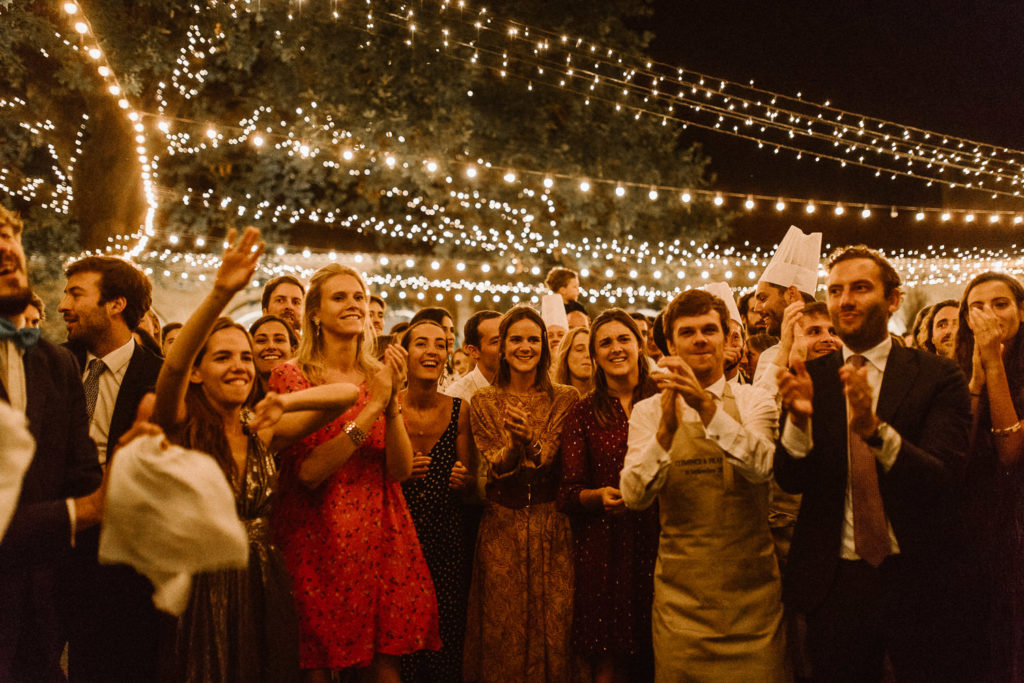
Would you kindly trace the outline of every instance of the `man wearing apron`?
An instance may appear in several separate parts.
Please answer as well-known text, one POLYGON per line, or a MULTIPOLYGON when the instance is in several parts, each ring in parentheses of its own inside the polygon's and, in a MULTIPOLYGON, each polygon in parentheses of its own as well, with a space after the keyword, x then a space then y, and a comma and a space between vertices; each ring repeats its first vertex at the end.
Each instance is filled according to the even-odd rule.
POLYGON ((627 453, 619 484, 626 507, 642 510, 658 500, 661 522, 652 622, 657 682, 685 681, 788 681, 791 677, 786 664, 779 575, 767 514, 774 445, 779 417, 774 385, 729 386, 724 377, 724 342, 729 314, 722 300, 700 289, 680 293, 665 310, 664 327, 672 355, 663 358, 654 374, 662 393, 635 404, 630 419, 627 453))

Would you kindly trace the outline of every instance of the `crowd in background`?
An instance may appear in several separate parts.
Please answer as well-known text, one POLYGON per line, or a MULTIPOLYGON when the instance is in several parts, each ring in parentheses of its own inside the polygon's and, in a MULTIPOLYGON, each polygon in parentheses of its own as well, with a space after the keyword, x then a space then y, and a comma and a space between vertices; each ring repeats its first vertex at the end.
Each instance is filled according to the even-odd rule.
POLYGON ((27 429, 36 445, 0 548, 0 679, 104 681, 559 681, 1022 680, 1024 676, 1024 508, 1020 498, 1024 395, 1024 287, 1011 275, 991 272, 972 279, 961 296, 923 308, 905 338, 889 333, 888 322, 903 300, 899 275, 882 255, 864 246, 842 247, 829 258, 824 286, 818 284, 820 241, 790 231, 755 289, 737 297, 724 282, 679 292, 656 317, 617 308, 587 309, 576 271, 554 267, 541 306, 477 311, 463 322, 441 307, 427 307, 386 330, 387 301, 348 266, 326 265, 307 282, 286 274, 265 283, 260 317, 246 329, 222 313, 254 277, 264 246, 256 229, 230 235, 212 288, 185 321, 160 322, 152 311, 152 285, 140 269, 124 259, 91 255, 70 264, 58 312, 67 326, 66 344, 39 338, 44 305, 28 288, 21 219, 0 207, 0 390, 5 441, 27 429), (152 583, 131 566, 99 564, 107 481, 118 452, 143 435, 209 454, 229 485, 249 543, 248 565, 195 575, 184 611, 171 616, 154 607, 152 583))

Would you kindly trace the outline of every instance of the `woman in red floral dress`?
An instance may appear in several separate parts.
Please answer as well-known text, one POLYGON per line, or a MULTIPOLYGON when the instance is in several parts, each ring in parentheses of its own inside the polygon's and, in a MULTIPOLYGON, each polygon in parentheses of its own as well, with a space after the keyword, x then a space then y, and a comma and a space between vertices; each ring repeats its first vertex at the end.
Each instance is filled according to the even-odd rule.
POLYGON ((318 271, 311 280, 303 320, 302 338, 295 360, 276 368, 270 378, 270 389, 281 394, 320 384, 347 382, 361 387, 359 401, 339 418, 281 455, 281 497, 275 516, 275 533, 292 576, 300 625, 300 660, 308 681, 329 681, 331 670, 365 666, 370 680, 398 681, 398 656, 424 649, 440 649, 435 593, 399 483, 412 472, 412 450, 396 396, 405 375, 405 350, 393 345, 386 350, 383 366, 369 355, 366 285, 354 270, 333 264, 318 271))

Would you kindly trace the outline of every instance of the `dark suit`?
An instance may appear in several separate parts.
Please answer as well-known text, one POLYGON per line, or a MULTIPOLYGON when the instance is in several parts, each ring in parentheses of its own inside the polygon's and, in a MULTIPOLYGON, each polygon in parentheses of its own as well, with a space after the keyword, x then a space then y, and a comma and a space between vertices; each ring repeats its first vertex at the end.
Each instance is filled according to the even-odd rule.
POLYGON ((786 604, 808 615, 809 640, 814 658, 814 638, 829 636, 824 627, 815 634, 812 617, 824 611, 841 622, 844 608, 858 609, 875 599, 880 609, 873 617, 883 628, 901 628, 897 641, 920 634, 910 653, 894 653, 885 633, 876 640, 889 650, 894 667, 920 659, 929 648, 942 648, 927 631, 941 620, 941 599, 935 594, 951 549, 951 493, 961 474, 969 433, 969 397, 964 376, 955 364, 937 356, 893 344, 882 379, 876 414, 899 433, 903 441, 894 464, 887 473, 878 464, 878 480, 885 511, 899 545, 900 555, 889 557, 877 571, 865 564, 840 560, 848 467, 846 403, 838 373, 842 362, 841 350, 806 364, 814 385, 812 429, 813 448, 805 458, 793 458, 780 443, 775 458, 775 477, 784 490, 803 495, 783 586, 786 604), (840 600, 846 607, 836 605, 836 593, 848 591, 840 600), (858 598, 858 589, 876 593, 858 598))
MULTIPOLYGON (((100 527, 96 527, 79 535, 67 582, 69 613, 69 677, 72 682, 156 680, 159 657, 160 614, 152 604, 152 584, 128 566, 101 566, 97 559, 100 527)), ((153 390, 163 361, 137 343, 119 387, 108 433, 106 460, 110 463, 118 441, 134 422, 139 404, 144 395, 153 390)), ((69 344, 81 367, 85 367, 86 352, 69 344)))
MULTIPOLYGON (((96 490, 102 479, 95 446, 89 435, 81 377, 77 364, 69 352, 42 339, 37 345, 26 351, 24 360, 29 428, 36 441, 36 452, 25 476, 18 506, 0 546, 0 681, 37 681, 60 680, 59 659, 62 644, 57 595, 59 566, 68 559, 71 547, 70 524, 65 498, 84 496, 96 490)), ((0 397, 7 399, 6 392, 0 387, 0 397)))

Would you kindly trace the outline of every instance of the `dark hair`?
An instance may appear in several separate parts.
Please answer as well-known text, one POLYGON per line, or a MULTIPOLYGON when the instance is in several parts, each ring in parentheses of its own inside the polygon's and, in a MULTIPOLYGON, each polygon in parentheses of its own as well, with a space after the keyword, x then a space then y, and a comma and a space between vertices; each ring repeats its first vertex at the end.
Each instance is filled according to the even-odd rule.
POLYGON ((933 326, 934 320, 940 310, 951 307, 956 308, 959 306, 959 302, 954 299, 948 299, 936 303, 931 307, 926 321, 927 329, 927 336, 924 349, 932 353, 938 353, 933 341, 933 326))
POLYGON ((383 298, 377 295, 370 295, 368 300, 372 303, 376 303, 384 310, 388 309, 386 303, 383 298))
POLYGON ((638 322, 646 322, 649 326, 651 321, 649 317, 642 313, 638 312, 629 312, 629 317, 638 322))
MULTIPOLYGON (((1013 276, 1003 273, 988 271, 977 276, 969 282, 963 293, 959 310, 959 327, 957 333, 955 358, 969 380, 971 376, 974 347, 974 335, 969 326, 969 318, 968 297, 972 289, 987 282, 1001 282, 1009 288, 1018 308, 1024 305, 1024 286, 1013 276)), ((1020 407, 1016 398, 1024 381, 1024 336, 1019 328, 1014 338, 1007 343, 1007 347, 1004 351, 1004 360, 1007 379, 1019 415, 1020 407)))
POLYGON ((551 291, 556 293, 567 285, 573 278, 578 278, 578 274, 573 270, 555 265, 548 273, 545 279, 545 283, 551 291))
POLYGON ((0 227, 7 225, 11 227, 16 237, 22 234, 24 225, 19 213, 8 209, 0 203, 0 227))
POLYGON ((698 289, 691 289, 679 293, 670 303, 666 309, 662 323, 667 341, 672 338, 674 323, 681 317, 699 316, 714 311, 718 313, 721 328, 723 335, 727 333, 730 316, 726 305, 721 299, 704 290, 698 289))
POLYGON ((741 296, 738 300, 737 305, 738 311, 743 321, 743 324, 746 325, 746 319, 749 309, 751 300, 755 294, 755 290, 751 290, 741 296))
POLYGON ((423 320, 428 320, 436 323, 441 326, 445 317, 451 319, 454 327, 454 316, 442 307, 427 307, 419 310, 414 314, 410 321, 410 325, 414 324, 423 320))
POLYGON ((40 317, 40 321, 45 321, 46 317, 46 312, 45 305, 43 301, 35 292, 31 293, 31 297, 29 305, 35 307, 39 311, 40 317))
POLYGON ((887 299, 901 284, 900 276, 889 262, 880 252, 862 244, 837 248, 829 257, 827 268, 829 273, 837 263, 848 260, 862 258, 873 260, 880 270, 884 294, 887 299))
POLYGON ((614 418, 614 405, 619 400, 609 395, 607 379, 604 372, 596 360, 596 334, 603 325, 616 321, 627 327, 637 340, 638 348, 638 381, 631 398, 632 405, 658 392, 656 384, 650 377, 650 368, 644 349, 644 341, 633 316, 618 308, 613 308, 600 313, 592 324, 589 342, 589 352, 594 365, 593 388, 591 395, 591 403, 597 423, 603 428, 610 426, 614 418))
MULTIPOLYGON (((222 414, 211 404, 200 384, 190 383, 185 396, 187 419, 170 436, 173 443, 210 454, 222 469, 233 489, 238 490, 238 470, 226 436, 222 414)), ((213 335, 226 329, 238 329, 245 335, 251 350, 252 342, 248 332, 243 326, 226 317, 221 317, 214 324, 194 362, 194 368, 200 364, 208 349, 209 342, 213 335)), ((259 383, 254 380, 245 404, 251 407, 257 394, 259 383)))
POLYGON ((168 333, 174 330, 182 328, 182 323, 178 322, 171 322, 163 326, 161 330, 161 339, 160 337, 161 344, 165 343, 168 333))
POLYGON ((655 318, 653 325, 653 338, 655 345, 663 355, 669 355, 669 352, 666 338, 664 324, 664 309, 655 318))
POLYGON ((269 322, 277 322, 283 324, 287 332, 289 339, 290 346, 294 349, 298 346, 299 340, 291 324, 282 317, 272 314, 267 314, 262 316, 252 323, 248 330, 250 336, 254 337, 260 327, 269 322))
POLYGON ((481 343, 479 328, 480 324, 485 321, 490 319, 503 317, 501 313, 491 310, 484 310, 474 313, 466 322, 463 329, 463 344, 477 347, 479 350, 481 343))
POLYGON ((280 284, 292 284, 298 287, 304 296, 306 292, 304 285, 299 279, 291 275, 286 274, 273 278, 266 283, 263 289, 261 301, 262 310, 267 310, 274 291, 280 284))
POLYGON ((805 316, 815 316, 822 315, 829 317, 829 313, 827 305, 825 302, 814 301, 806 304, 802 310, 802 314, 805 316))
MULTIPOLYGON (((400 344, 407 352, 411 343, 413 332, 418 328, 427 325, 431 325, 441 328, 443 333, 445 331, 441 324, 433 320, 427 319, 423 319, 410 323, 408 328, 403 333, 400 340, 400 344)), ((452 355, 455 351, 447 348, 447 338, 446 341, 446 351, 448 355, 452 355)))
POLYGON ((932 307, 930 304, 921 308, 916 315, 911 328, 912 340, 912 344, 913 348, 922 348, 918 346, 917 337, 921 329, 928 320, 932 307))
POLYGON ((121 315, 128 328, 134 330, 138 327, 139 322, 149 309, 152 303, 152 287, 149 279, 137 266, 124 259, 107 256, 90 256, 75 261, 66 268, 64 275, 68 278, 78 273, 91 272, 100 274, 99 284, 100 296, 99 303, 103 304, 117 298, 125 298, 125 307, 121 315))
POLYGON ((411 322, 405 321, 401 321, 392 326, 389 333, 392 337, 396 337, 400 336, 403 332, 409 328, 411 322))
POLYGON ((779 337, 763 333, 750 336, 746 342, 748 347, 759 353, 779 343, 779 337))
POLYGON ((494 385, 502 388, 507 387, 511 379, 511 371, 505 356, 506 342, 509 329, 512 325, 524 319, 535 323, 541 329, 541 350, 536 372, 535 386, 553 396, 554 390, 549 374, 551 358, 546 329, 543 319, 533 308, 525 305, 518 305, 510 310, 502 317, 499 329, 500 340, 499 355, 499 366, 494 385))

